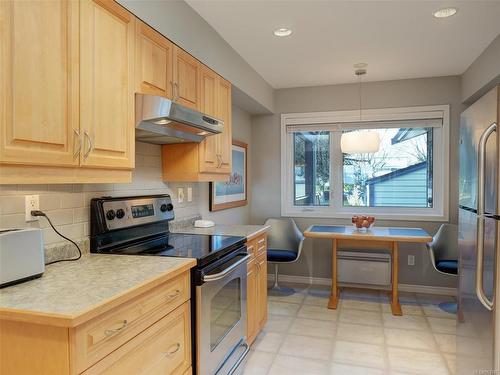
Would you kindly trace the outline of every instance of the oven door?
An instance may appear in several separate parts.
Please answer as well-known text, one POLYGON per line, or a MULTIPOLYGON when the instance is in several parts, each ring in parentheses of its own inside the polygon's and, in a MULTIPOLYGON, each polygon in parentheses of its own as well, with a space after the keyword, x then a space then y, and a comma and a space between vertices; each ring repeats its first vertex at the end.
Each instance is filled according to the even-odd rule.
POLYGON ((246 253, 236 253, 224 258, 215 265, 201 272, 200 283, 196 288, 197 371, 197 375, 212 375, 218 373, 223 367, 226 374, 236 373, 248 351, 248 346, 246 342, 246 328, 247 324, 246 309, 247 298, 246 294, 247 288, 247 261, 249 257, 246 253))

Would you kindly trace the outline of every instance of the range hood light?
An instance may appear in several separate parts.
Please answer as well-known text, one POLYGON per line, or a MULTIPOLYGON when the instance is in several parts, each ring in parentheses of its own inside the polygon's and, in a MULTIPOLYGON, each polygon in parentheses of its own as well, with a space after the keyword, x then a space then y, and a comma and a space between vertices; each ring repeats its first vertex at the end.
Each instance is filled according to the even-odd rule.
POLYGON ((165 125, 170 123, 172 121, 165 119, 161 119, 153 122, 156 124, 159 125, 165 125))

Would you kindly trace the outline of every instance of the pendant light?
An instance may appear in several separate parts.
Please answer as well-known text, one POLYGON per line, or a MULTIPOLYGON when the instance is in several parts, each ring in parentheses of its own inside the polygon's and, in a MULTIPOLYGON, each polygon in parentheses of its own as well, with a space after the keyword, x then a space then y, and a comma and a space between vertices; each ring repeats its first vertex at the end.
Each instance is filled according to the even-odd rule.
MULTIPOLYGON (((380 139, 379 135, 376 131, 363 130, 359 131, 352 131, 341 134, 341 148, 342 152, 348 154, 371 153, 375 153, 379 151, 380 145, 380 139)), ((354 64, 355 74, 358 78, 359 109, 359 121, 362 122, 362 84, 361 80, 363 75, 367 74, 366 68, 367 64, 363 63, 354 64)))

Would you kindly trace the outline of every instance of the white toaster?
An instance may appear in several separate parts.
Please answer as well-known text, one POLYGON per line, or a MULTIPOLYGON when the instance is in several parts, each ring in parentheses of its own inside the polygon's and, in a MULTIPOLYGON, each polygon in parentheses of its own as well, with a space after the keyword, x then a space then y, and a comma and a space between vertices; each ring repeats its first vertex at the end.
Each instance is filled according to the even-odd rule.
POLYGON ((42 276, 45 269, 44 256, 43 233, 41 229, 35 228, 25 228, 23 229, 0 229, 0 288, 42 276))

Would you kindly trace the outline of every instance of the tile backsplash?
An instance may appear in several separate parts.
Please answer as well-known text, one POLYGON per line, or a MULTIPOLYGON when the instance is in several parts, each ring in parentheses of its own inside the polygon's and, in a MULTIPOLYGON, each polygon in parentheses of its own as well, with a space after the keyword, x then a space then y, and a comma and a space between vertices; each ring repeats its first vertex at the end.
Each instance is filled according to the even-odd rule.
MULTIPOLYGON (((119 196, 166 193, 171 194, 175 208, 176 218, 193 216, 199 214, 199 183, 166 183, 162 181, 161 168, 161 146, 136 142, 136 167, 133 173, 132 182, 127 184, 74 184, 52 185, 0 185, 0 228, 43 227, 45 246, 66 241, 56 234, 50 227, 45 218, 40 217, 39 221, 26 223, 24 215, 25 195, 36 194, 40 195, 40 209, 46 213, 60 232, 74 240, 86 239, 89 234, 89 204, 91 198, 103 196, 119 196), (176 203, 177 191, 179 187, 187 188, 188 186, 193 188, 193 202, 176 203)), ((102 173, 101 171, 96 169, 96 173, 102 173)), ((187 196, 186 189, 183 193, 187 196)))

